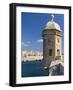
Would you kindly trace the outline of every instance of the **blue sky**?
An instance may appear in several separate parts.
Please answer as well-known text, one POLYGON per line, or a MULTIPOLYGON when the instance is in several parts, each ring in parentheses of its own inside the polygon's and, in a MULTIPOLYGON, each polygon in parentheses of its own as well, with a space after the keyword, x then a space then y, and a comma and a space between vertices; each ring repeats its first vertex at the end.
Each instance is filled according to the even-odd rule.
MULTIPOLYGON (((22 24, 21 28, 22 32, 21 30, 21 44, 22 42, 21 46, 22 50, 32 50, 37 51, 35 50, 40 51, 44 50, 43 49, 42 38, 41 33, 43 30, 48 21, 52 20, 51 19, 51 15, 53 14, 55 17, 54 16, 54 21, 58 23, 60 25, 62 32, 63 35, 64 35, 64 16, 63 14, 57 14, 51 13, 52 14, 45 13, 34 13, 22 12, 21 17, 21 26, 22 24)), ((63 37, 62 40, 62 53, 64 50, 64 36, 63 37)))

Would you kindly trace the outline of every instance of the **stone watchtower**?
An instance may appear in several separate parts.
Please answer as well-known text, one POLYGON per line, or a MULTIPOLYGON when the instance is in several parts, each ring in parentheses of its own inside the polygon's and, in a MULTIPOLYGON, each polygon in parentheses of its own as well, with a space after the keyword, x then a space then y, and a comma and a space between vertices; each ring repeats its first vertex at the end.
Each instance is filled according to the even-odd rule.
POLYGON ((47 23, 45 28, 44 29, 42 33, 43 41, 43 58, 45 65, 45 67, 49 67, 49 66, 51 62, 51 61, 58 60, 59 59, 60 61, 61 53, 61 49, 62 35, 61 30, 59 24, 57 24, 54 20, 54 15, 50 15, 52 16, 52 19, 47 23))

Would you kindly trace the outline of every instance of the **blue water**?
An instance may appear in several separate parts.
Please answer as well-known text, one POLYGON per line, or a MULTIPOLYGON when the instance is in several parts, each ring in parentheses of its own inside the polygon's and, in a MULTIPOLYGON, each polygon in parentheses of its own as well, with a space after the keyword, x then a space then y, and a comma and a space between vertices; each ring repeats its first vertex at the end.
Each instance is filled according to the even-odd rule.
POLYGON ((21 67, 22 65, 21 70, 21 76, 24 77, 29 77, 42 76, 48 76, 48 74, 47 70, 44 70, 44 65, 43 61, 39 60, 40 61, 25 61, 27 62, 22 61, 21 65, 22 63, 21 67))

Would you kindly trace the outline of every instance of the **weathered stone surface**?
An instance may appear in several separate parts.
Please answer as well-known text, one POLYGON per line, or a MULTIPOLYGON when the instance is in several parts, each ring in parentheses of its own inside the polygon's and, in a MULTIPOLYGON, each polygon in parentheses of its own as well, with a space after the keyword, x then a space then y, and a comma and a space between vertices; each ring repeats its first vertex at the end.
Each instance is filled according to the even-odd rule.
POLYGON ((53 76, 57 75, 56 76, 60 75, 64 75, 64 67, 61 63, 59 64, 54 66, 49 69, 49 75, 53 76))

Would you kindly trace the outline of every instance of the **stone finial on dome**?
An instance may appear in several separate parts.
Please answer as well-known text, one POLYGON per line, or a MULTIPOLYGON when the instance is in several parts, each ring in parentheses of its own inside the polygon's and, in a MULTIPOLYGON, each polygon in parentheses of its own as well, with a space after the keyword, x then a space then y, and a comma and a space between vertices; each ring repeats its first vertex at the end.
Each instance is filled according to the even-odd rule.
POLYGON ((54 15, 52 13, 51 17, 52 17, 51 21, 54 21, 54 15))
POLYGON ((51 29, 55 29, 61 31, 60 26, 59 24, 54 21, 54 15, 52 14, 51 16, 51 20, 47 22, 47 23, 44 29, 49 29, 47 30, 51 29))

